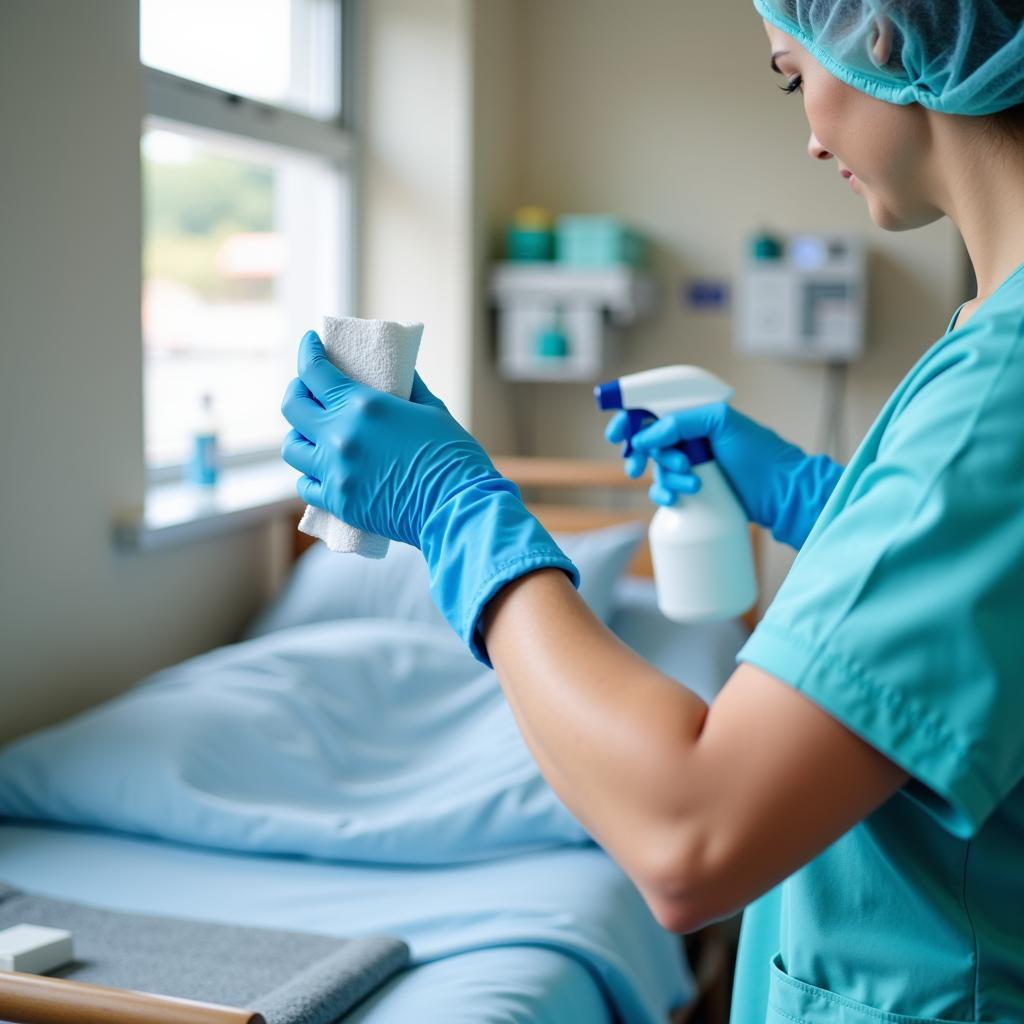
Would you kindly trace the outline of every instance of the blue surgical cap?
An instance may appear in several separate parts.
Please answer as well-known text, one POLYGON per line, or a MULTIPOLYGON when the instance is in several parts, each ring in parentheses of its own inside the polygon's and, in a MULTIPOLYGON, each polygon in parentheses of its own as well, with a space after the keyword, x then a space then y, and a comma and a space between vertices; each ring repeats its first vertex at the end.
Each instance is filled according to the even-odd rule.
POLYGON ((946 114, 988 115, 1024 103, 1024 0, 753 0, 756 8, 765 19, 799 42, 826 70, 847 84, 881 100, 901 105, 916 103, 946 114), (888 55, 882 63, 876 58, 891 35, 888 55), (883 46, 874 46, 882 33, 883 46))

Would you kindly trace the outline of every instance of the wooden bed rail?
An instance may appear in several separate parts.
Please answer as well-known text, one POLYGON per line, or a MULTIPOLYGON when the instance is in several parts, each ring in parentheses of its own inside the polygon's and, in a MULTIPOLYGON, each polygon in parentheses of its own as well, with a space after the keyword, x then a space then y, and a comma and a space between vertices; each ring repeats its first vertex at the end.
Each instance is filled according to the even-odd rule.
POLYGON ((652 478, 649 471, 639 478, 626 477, 621 459, 611 460, 509 456, 495 456, 492 461, 501 473, 521 486, 539 486, 570 490, 596 488, 617 491, 647 491, 652 478))
POLYGON ((265 1024, 263 1016, 255 1012, 211 1004, 17 972, 0 971, 0 1020, 17 1024, 265 1024))

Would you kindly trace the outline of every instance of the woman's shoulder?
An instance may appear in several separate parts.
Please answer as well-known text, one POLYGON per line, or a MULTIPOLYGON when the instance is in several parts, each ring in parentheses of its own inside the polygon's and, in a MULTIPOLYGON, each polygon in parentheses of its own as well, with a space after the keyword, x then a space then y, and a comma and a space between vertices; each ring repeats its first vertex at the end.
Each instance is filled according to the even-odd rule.
POLYGON ((1024 264, 1021 264, 991 296, 969 300, 963 305, 954 325, 946 337, 951 341, 983 348, 990 344, 1004 347, 1020 340, 1024 332, 1024 264))
POLYGON ((1024 421, 1020 411, 1024 406, 1024 273, 1015 301, 1007 301, 1008 296, 999 295, 982 304, 966 323, 948 332, 923 355, 891 398, 876 427, 880 428, 879 449, 884 454, 909 447, 931 453, 937 461, 946 462, 944 453, 974 449, 974 440, 987 437, 990 448, 983 461, 997 454, 1018 461, 1024 448, 1024 421))
POLYGON ((969 304, 961 312, 956 325, 926 352, 904 380, 902 405, 907 406, 919 398, 946 401, 957 395, 954 407, 980 403, 990 394, 998 391, 1014 393, 1024 399, 1024 271, 994 295, 983 301, 974 300, 973 312, 965 319, 969 304))

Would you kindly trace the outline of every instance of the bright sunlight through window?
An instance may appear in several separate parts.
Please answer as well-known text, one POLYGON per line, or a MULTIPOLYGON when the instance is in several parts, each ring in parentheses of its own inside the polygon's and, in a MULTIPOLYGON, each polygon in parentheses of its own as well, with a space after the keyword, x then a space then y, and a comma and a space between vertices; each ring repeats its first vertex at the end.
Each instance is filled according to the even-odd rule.
POLYGON ((140 0, 141 61, 146 65, 236 94, 329 120, 339 115, 341 99, 339 65, 340 41, 340 7, 337 0, 140 0))
POLYGON ((191 434, 205 396, 210 396, 219 428, 219 451, 230 458, 277 452, 286 428, 279 409, 283 388, 293 374, 298 338, 325 313, 346 312, 349 270, 348 169, 331 148, 342 127, 313 119, 337 115, 341 80, 338 41, 340 4, 331 0, 142 0, 142 58, 167 73, 156 80, 174 105, 173 119, 150 108, 142 138, 144 245, 142 306, 146 456, 151 471, 182 465, 188 457, 191 434), (287 107, 274 117, 287 128, 280 141, 253 137, 240 111, 237 132, 223 130, 235 115, 240 93, 287 107), (190 118, 190 93, 183 76, 226 91, 203 90, 190 118), (321 31, 329 38, 334 61, 327 63, 321 31))

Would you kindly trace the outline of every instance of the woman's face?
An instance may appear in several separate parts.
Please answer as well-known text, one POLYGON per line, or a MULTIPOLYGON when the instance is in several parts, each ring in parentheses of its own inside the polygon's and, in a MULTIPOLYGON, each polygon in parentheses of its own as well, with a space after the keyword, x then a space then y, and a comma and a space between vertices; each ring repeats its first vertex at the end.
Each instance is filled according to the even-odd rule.
MULTIPOLYGON (((918 105, 900 106, 880 101, 843 83, 824 69, 798 42, 765 21, 773 56, 773 68, 787 79, 787 87, 802 94, 805 113, 812 131, 807 149, 812 158, 825 161, 835 158, 837 170, 846 184, 865 199, 874 222, 886 230, 904 230, 930 223, 944 214, 927 196, 933 192, 930 171, 931 140, 928 114, 918 105)), ((885 32, 881 32, 875 44, 882 62, 887 59, 885 32)))

